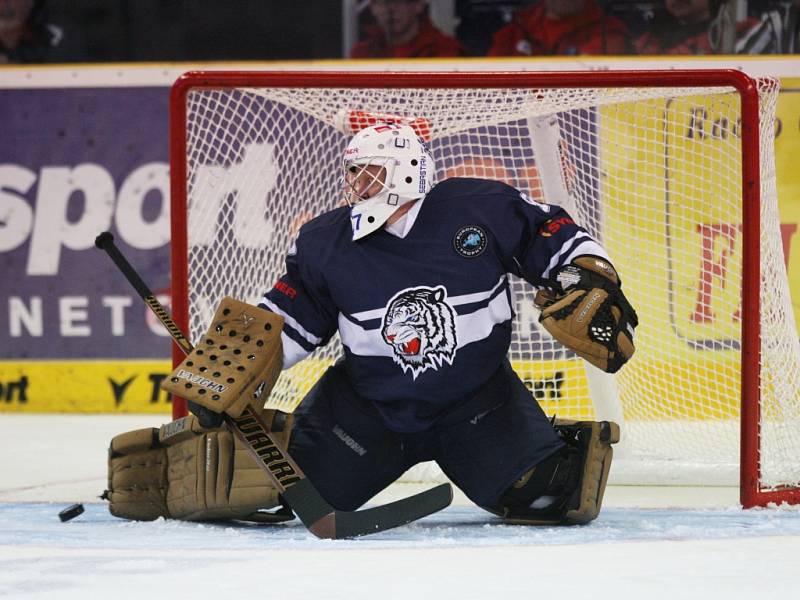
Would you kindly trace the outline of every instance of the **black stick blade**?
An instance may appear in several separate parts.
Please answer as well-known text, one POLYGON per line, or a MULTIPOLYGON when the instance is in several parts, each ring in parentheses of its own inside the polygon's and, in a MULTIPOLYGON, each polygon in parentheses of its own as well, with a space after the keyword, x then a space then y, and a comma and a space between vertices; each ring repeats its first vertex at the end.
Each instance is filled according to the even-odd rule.
POLYGON ((401 526, 439 511, 449 506, 453 498, 452 486, 448 483, 442 484, 413 496, 383 505, 352 512, 334 510, 320 498, 316 490, 304 489, 311 484, 306 478, 287 488, 282 495, 313 534, 322 539, 349 539, 379 532, 401 526), (311 522, 308 516, 318 517, 311 522))
POLYGON ((335 530, 337 539, 357 537, 390 529, 415 521, 445 508, 451 504, 453 497, 452 487, 449 483, 445 483, 410 497, 372 508, 354 512, 342 512, 336 514, 335 530))

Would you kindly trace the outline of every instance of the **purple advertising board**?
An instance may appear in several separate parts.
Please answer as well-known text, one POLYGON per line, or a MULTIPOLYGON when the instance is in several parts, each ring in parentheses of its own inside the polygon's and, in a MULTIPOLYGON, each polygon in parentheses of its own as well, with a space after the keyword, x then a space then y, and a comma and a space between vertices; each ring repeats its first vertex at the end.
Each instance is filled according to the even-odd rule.
POLYGON ((139 87, 135 88, 49 89, 0 90, 0 109, 4 132, 0 138, 0 261, 2 277, 0 295, 0 343, 3 359, 168 358, 171 344, 148 315, 145 307, 105 254, 94 247, 94 237, 104 230, 111 230, 121 248, 155 292, 167 292, 169 285, 168 87, 139 87))

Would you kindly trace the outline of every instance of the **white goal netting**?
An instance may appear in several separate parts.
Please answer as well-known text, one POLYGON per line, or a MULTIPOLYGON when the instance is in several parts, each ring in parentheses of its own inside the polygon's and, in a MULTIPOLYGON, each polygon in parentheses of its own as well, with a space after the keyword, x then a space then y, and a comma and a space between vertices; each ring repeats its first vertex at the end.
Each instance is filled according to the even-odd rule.
MULTIPOLYGON (((172 218, 185 221, 188 231, 189 308, 191 339, 197 339, 205 330, 218 301, 226 294, 255 304, 282 273, 284 256, 302 222, 338 205, 341 156, 351 132, 376 121, 401 117, 429 140, 440 180, 457 175, 501 179, 539 200, 562 205, 605 246, 622 276, 625 291, 640 316, 636 357, 614 378, 590 369, 555 342, 538 325, 529 285, 515 280, 516 317, 511 362, 547 413, 567 418, 613 418, 622 422, 623 438, 611 481, 630 483, 668 483, 739 484, 742 324, 754 326, 760 340, 760 422, 749 425, 760 431, 760 487, 770 489, 800 484, 800 349, 790 299, 778 217, 773 150, 773 129, 777 83, 767 79, 759 81, 761 178, 760 315, 742 312, 743 223, 742 128, 758 126, 749 115, 743 120, 739 94, 729 87, 637 88, 438 89, 434 87, 389 89, 367 88, 200 87, 187 90, 185 119, 187 208, 172 218)), ((336 342, 282 375, 269 401, 275 407, 291 411, 341 349, 336 342)))

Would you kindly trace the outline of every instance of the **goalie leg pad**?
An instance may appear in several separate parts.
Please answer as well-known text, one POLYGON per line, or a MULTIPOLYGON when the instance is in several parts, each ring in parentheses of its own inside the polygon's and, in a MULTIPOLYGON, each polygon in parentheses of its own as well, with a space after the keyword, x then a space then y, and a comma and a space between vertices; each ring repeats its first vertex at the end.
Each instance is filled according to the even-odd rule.
POLYGON ((600 511, 613 457, 613 449, 611 445, 618 442, 620 438, 619 426, 615 422, 605 421, 600 422, 556 420, 554 427, 568 439, 573 440, 583 453, 582 470, 579 486, 567 510, 564 522, 568 524, 584 524, 596 519, 600 511))
MULTIPOLYGON (((201 427, 195 417, 191 416, 166 424, 159 429, 145 429, 121 434, 112 439, 109 455, 108 490, 104 496, 110 500, 110 512, 117 517, 138 520, 152 520, 160 517, 190 520, 240 519, 261 522, 277 522, 292 519, 291 514, 263 513, 259 510, 277 507, 280 503, 277 491, 240 442, 226 428, 208 429, 201 427)), ((285 447, 291 427, 291 416, 278 435, 278 442, 285 447)), ((264 417, 268 424, 276 422, 276 411, 265 411, 264 417)))
POLYGON ((158 429, 148 428, 124 433, 116 436, 111 440, 108 457, 108 487, 103 496, 110 501, 109 509, 112 515, 127 519, 148 521, 164 516, 169 516, 166 500, 166 491, 168 486, 166 449, 158 443, 158 429))
POLYGON ((585 524, 595 519, 600 511, 613 455, 611 444, 619 442, 619 426, 614 422, 573 421, 555 419, 554 426, 566 443, 566 447, 531 469, 504 494, 500 509, 494 511, 510 523, 532 525, 558 525, 585 524))
POLYGON ((217 413, 224 412, 237 418, 249 404, 260 410, 279 375, 283 364, 282 345, 280 336, 284 318, 265 310, 227 297, 221 301, 207 333, 195 348, 161 385, 162 389, 217 413))

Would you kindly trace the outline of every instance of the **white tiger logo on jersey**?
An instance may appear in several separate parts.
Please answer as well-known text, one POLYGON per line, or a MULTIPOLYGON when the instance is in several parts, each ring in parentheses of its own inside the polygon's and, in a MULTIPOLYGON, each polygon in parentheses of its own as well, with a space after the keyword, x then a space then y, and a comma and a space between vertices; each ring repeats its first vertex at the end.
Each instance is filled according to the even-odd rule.
POLYGON ((452 365, 456 353, 457 345, 454 309, 446 302, 447 292, 443 285, 432 288, 424 286, 403 290, 394 296, 388 303, 381 332, 384 341, 392 347, 394 361, 406 372, 410 371, 414 380, 421 373, 430 368, 437 369, 445 363, 452 365))

